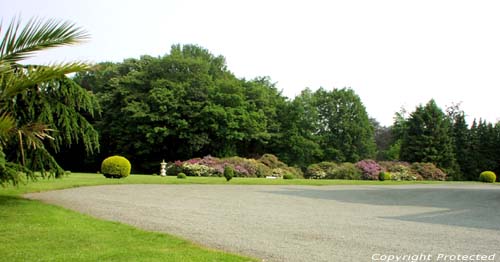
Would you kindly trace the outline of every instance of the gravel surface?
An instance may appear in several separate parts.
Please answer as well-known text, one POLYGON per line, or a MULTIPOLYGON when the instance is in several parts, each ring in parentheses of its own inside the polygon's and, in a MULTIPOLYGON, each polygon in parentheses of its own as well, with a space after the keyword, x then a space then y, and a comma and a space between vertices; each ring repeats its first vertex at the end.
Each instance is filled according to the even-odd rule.
POLYGON ((438 255, 487 255, 500 262, 500 187, 493 185, 448 185, 359 186, 248 186, 226 185, 119 185, 86 187, 30 194, 25 197, 59 205, 100 218, 127 223, 144 229, 169 233, 183 237, 206 246, 260 258, 264 261, 386 261, 382 255, 413 256, 424 255, 432 259, 419 261, 470 261, 451 257, 438 259, 438 255))

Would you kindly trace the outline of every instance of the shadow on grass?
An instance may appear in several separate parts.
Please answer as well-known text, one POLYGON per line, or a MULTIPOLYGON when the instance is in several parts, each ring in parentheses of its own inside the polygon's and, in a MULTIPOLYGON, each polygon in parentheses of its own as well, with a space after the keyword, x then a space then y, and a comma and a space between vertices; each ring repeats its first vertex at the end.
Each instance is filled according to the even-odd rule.
POLYGON ((337 201, 346 203, 371 205, 380 206, 407 206, 439 208, 444 210, 400 216, 390 216, 390 214, 379 218, 436 224, 495 230, 500 231, 500 189, 490 188, 471 188, 467 189, 461 188, 385 188, 375 187, 370 189, 365 188, 341 189, 337 188, 321 189, 292 188, 281 191, 268 191, 269 193, 286 195, 298 197, 337 201))
POLYGON ((24 199, 20 197, 15 196, 3 195, 0 194, 0 208, 8 206, 17 205, 25 203, 27 203, 31 200, 24 199))

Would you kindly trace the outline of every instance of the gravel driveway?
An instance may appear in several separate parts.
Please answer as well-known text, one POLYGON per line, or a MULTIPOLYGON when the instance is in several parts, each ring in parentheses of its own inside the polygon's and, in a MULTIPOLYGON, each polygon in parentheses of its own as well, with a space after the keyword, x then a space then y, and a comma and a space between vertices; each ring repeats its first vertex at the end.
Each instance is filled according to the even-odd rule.
POLYGON ((267 261, 388 261, 384 255, 409 256, 425 255, 428 260, 417 261, 470 261, 453 259, 457 255, 486 255, 500 262, 500 187, 492 185, 447 185, 360 186, 248 186, 226 185, 120 185, 85 187, 25 195, 29 198, 59 205, 103 219, 118 221, 149 230, 166 232, 186 238, 206 246, 260 258, 267 261), (443 255, 449 255, 448 260, 443 255))

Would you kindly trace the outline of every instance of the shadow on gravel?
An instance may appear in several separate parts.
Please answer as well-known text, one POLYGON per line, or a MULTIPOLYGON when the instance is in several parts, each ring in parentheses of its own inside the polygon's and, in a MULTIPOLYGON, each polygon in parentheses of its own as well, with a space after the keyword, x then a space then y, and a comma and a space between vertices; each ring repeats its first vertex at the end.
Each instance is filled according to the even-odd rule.
POLYGON ((307 189, 289 188, 282 191, 266 191, 269 193, 287 195, 291 196, 318 199, 337 201, 346 203, 385 206, 408 206, 429 207, 445 209, 441 211, 430 212, 401 216, 391 216, 388 214, 380 218, 426 223, 496 230, 500 231, 500 190, 494 189, 468 189, 446 188, 425 188, 397 189, 393 188, 347 189, 307 189))

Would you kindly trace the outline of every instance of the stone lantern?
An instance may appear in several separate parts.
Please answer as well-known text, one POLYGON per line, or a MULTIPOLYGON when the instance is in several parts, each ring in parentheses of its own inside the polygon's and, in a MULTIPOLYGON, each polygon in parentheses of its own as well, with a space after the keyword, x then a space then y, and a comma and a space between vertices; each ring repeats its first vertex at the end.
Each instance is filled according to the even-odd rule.
POLYGON ((160 172, 160 176, 166 176, 166 169, 167 163, 163 160, 160 164, 161 167, 160 172))

